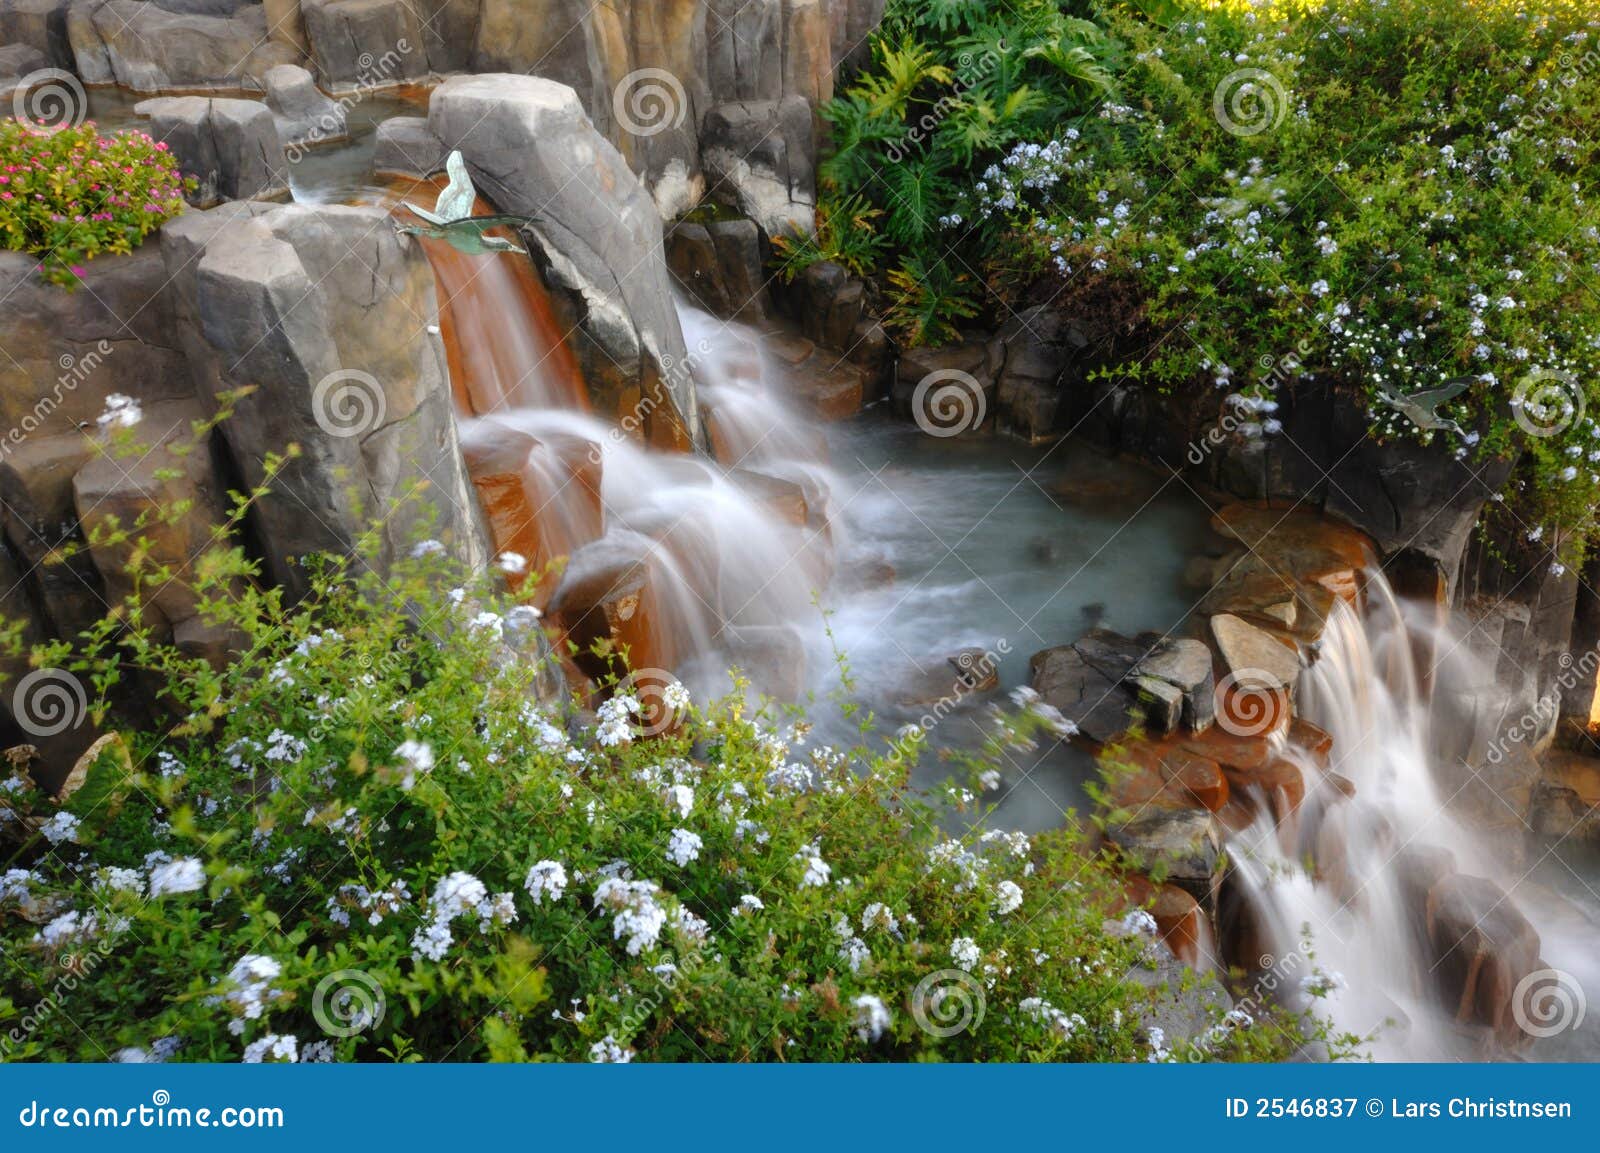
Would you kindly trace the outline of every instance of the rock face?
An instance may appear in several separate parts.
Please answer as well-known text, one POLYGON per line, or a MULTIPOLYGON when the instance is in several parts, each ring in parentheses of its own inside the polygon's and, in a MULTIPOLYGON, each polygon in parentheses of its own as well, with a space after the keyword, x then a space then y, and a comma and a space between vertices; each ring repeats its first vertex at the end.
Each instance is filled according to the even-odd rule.
POLYGON ((476 507, 459 448, 442 340, 428 329, 437 322, 433 275, 419 247, 393 233, 383 209, 234 204, 180 218, 164 228, 162 251, 176 292, 192 377, 201 402, 216 405, 224 391, 253 386, 221 429, 244 484, 256 486, 265 478, 266 458, 294 443, 302 447, 258 507, 257 526, 272 579, 297 593, 305 584, 296 558, 316 550, 348 555, 371 517, 382 514, 379 566, 406 548, 429 507, 439 516, 432 534, 463 559, 480 564, 486 555, 476 507))
POLYGON ((13 43, 0 46, 0 102, 9 102, 24 80, 34 73, 49 67, 48 60, 37 48, 25 43, 13 43))
POLYGON ((280 140, 283 145, 310 148, 349 139, 345 107, 322 94, 308 71, 295 65, 279 65, 267 71, 263 78, 267 104, 274 114, 280 140))
MULTIPOLYGON (((67 32, 67 18, 70 0, 0 0, 0 43, 11 48, 29 47, 45 62, 16 72, 17 77, 24 75, 40 67, 73 68, 73 55, 67 32)), ((21 62, 13 56, 13 66, 21 62)), ((0 66, 0 76, 7 70, 0 66)))
POLYGON ((68 34, 77 72, 88 83, 112 83, 139 92, 200 91, 242 89, 261 90, 265 72, 277 64, 297 62, 298 54, 292 47, 269 37, 265 12, 261 5, 237 0, 72 0, 68 34))
POLYGON ((448 151, 433 133, 424 118, 393 117, 380 124, 375 132, 374 169, 378 175, 395 175, 423 178, 444 170, 448 151))
POLYGON ((135 113, 151 120, 150 135, 167 143, 185 175, 195 177, 199 186, 185 196, 196 207, 209 207, 225 200, 257 199, 274 200, 290 195, 284 153, 273 114, 266 105, 248 100, 196 97, 161 97, 136 104, 135 113))
POLYGON ((792 96, 779 101, 742 101, 716 106, 707 113, 702 126, 701 157, 705 170, 708 197, 738 210, 756 221, 769 236, 808 234, 814 229, 816 201, 811 103, 802 96, 792 96))
POLYGON ((745 101, 777 102, 796 96, 811 110, 832 95, 835 50, 847 53, 859 46, 859 36, 881 16, 881 0, 619 0, 599 6, 576 0, 545 0, 531 7, 523 0, 482 0, 471 63, 473 71, 534 73, 571 86, 594 122, 652 187, 663 217, 672 218, 689 209, 715 180, 702 162, 705 119, 716 106, 745 101))
MULTIPOLYGON (((438 36, 425 37, 425 21, 444 4, 413 4, 398 0, 302 0, 301 10, 318 79, 329 91, 369 90, 395 86, 425 77, 431 69, 429 43, 440 43, 438 36)), ((452 22, 449 26, 459 40, 454 53, 441 48, 441 67, 459 67, 463 54, 459 41, 462 35, 452 22)), ((464 18, 473 5, 467 0, 453 5, 464 18)))
POLYGON ((673 226, 666 236, 667 262, 676 280, 715 316, 753 323, 763 320, 768 312, 761 233, 756 224, 749 219, 728 219, 699 223, 688 219, 673 226))
POLYGON ((662 226, 653 201, 614 147, 595 130, 573 90, 547 80, 526 76, 490 75, 452 78, 433 93, 428 126, 447 148, 461 150, 477 187, 502 211, 535 218, 525 232, 532 238, 535 257, 566 329, 577 328, 572 341, 595 406, 620 418, 632 416, 654 444, 704 446, 694 386, 663 251, 662 226))

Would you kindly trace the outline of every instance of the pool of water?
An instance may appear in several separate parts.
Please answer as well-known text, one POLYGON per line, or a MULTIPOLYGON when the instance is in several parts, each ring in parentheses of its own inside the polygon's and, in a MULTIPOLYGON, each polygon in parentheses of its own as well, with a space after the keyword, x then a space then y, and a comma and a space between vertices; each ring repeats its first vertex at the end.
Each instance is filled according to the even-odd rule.
MULTIPOLYGON (((1029 657, 1042 649, 1071 642, 1095 624, 1126 633, 1182 631, 1199 597, 1181 581, 1186 559, 1200 550, 1211 509, 1184 482, 1117 460, 1073 439, 1037 449, 1003 437, 934 438, 879 409, 828 429, 840 533, 839 581, 824 597, 836 646, 848 662, 857 697, 872 708, 887 728, 936 720, 913 778, 922 786, 938 785, 953 768, 938 752, 979 746, 990 726, 986 704, 1029 680, 1029 657), (950 712, 948 697, 925 687, 951 680, 950 656, 970 647, 991 655, 1003 692, 967 700, 950 712)), ((1082 781, 1092 771, 1086 754, 1051 742, 1030 753, 1010 753, 1000 788, 984 797, 999 805, 989 824, 1032 831, 1061 825, 1068 809, 1083 809, 1082 781)), ((820 693, 839 687, 838 670, 823 670, 812 677, 820 693)))

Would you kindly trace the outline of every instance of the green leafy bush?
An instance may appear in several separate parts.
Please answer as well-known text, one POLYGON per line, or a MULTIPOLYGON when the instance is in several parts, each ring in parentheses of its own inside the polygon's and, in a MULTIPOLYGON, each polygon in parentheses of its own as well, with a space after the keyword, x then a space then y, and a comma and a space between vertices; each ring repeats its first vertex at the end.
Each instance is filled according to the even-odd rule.
MULTIPOLYGON (((1111 75, 1106 95, 1078 116, 1033 73, 1011 75, 1056 55, 1018 36, 1000 53, 1010 90, 1053 95, 1043 118, 989 101, 1001 130, 990 136, 971 130, 977 84, 962 88, 959 63, 975 51, 980 7, 958 3, 910 4, 916 47, 886 36, 876 66, 830 109, 838 150, 825 167, 839 194, 875 196, 894 226, 885 228, 900 253, 880 266, 909 318, 928 315, 904 270, 942 262, 970 280, 950 293, 995 321, 1019 298, 1093 316, 1122 338, 1102 352, 1108 374, 1158 389, 1217 388, 1253 415, 1249 428, 1272 436, 1277 389, 1334 386, 1367 406, 1374 436, 1435 442, 1472 464, 1523 453, 1504 512, 1518 535, 1556 545, 1558 567, 1579 557, 1600 497, 1600 425, 1593 419, 1600 366, 1600 231, 1592 216, 1598 150, 1591 128, 1600 116, 1600 20, 1578 0, 1353 0, 1339 3, 1178 0, 1160 5, 1103 7, 1104 38, 1072 32, 1111 75), (1418 427, 1391 402, 1449 385, 1434 427, 1418 427), (901 111, 909 125, 932 119, 933 133, 909 148, 886 134, 901 111)), ((900 324, 912 339, 947 339, 953 324, 900 324)))
MULTIPOLYGON (((287 608, 232 539, 255 499, 239 498, 200 559, 181 571, 154 565, 148 543, 185 508, 157 509, 90 534, 131 546, 128 598, 81 638, 25 646, 10 632, 13 656, 78 679, 104 741, 56 801, 33 786, 23 753, 0 785, 0 1051, 12 1059, 586 1060, 1145 1059, 1170 1055, 1161 1037, 1140 1027, 1146 991, 1123 977, 1153 948, 1136 913, 1125 935, 1104 929, 1118 881, 1070 831, 1043 836, 947 831, 960 817, 933 809, 908 788, 905 751, 817 748, 799 716, 736 696, 696 706, 674 682, 661 690, 658 712, 620 691, 590 715, 542 694, 539 615, 424 541, 381 576, 369 566, 315 560, 307 598, 287 608), (238 657, 222 669, 179 652, 139 611, 154 587, 187 589, 209 623, 233 630, 238 657), (130 696, 144 701, 145 724, 120 727, 130 696)), ((1283 1057, 1300 1043, 1302 1023, 1265 1015, 1250 1029, 1219 1021, 1215 1055, 1283 1057)), ((998 730, 997 740, 1026 741, 1036 718, 1026 711, 998 730)), ((137 427, 119 431, 117 452, 141 453, 137 427)))
POLYGON ((84 262, 103 253, 129 253, 150 233, 183 210, 184 181, 167 146, 136 130, 100 137, 93 123, 53 130, 34 129, 16 120, 0 120, 0 240, 6 249, 39 255, 44 276, 68 285, 82 275, 84 262))

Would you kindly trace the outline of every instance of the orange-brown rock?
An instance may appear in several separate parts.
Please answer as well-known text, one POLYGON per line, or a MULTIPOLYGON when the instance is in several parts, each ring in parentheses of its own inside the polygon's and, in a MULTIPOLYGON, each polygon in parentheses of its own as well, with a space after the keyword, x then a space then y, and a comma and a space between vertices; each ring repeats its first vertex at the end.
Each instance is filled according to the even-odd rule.
POLYGON ((1200 964, 1204 944, 1209 936, 1202 909, 1193 895, 1175 885, 1155 883, 1141 875, 1133 874, 1124 878, 1123 893, 1128 908, 1147 909, 1155 920, 1159 936, 1179 959, 1192 966, 1200 964))
POLYGON ((545 573, 539 588, 534 591, 533 602, 545 608, 560 578, 551 565, 599 536, 603 528, 600 457, 589 443, 569 435, 540 439, 490 419, 466 423, 462 433, 462 450, 496 553, 514 552, 529 562, 526 572, 507 574, 514 592, 530 577, 545 573))
POLYGON ((1230 785, 1232 803, 1253 815, 1264 800, 1276 821, 1280 823, 1290 818, 1299 808, 1305 797, 1306 782, 1299 766, 1284 758, 1272 757, 1259 767, 1248 769, 1224 765, 1223 771, 1230 785))
POLYGON ((1333 737, 1324 730, 1301 717, 1295 717, 1290 722, 1288 734, 1289 741, 1307 753, 1325 770, 1329 765, 1333 746, 1333 737))
POLYGON ((1215 760, 1196 754, 1184 747, 1180 741, 1171 738, 1157 741, 1133 741, 1124 745, 1119 758, 1154 776, 1168 797, 1184 798, 1184 803, 1200 806, 1214 812, 1221 810, 1228 802, 1229 785, 1221 767, 1215 760))
POLYGON ((571 558, 549 603, 549 617, 564 632, 564 640, 577 648, 571 658, 589 677, 598 678, 631 670, 674 668, 680 654, 661 626, 651 588, 651 557, 647 542, 633 534, 613 533, 578 550, 571 558), (626 653, 626 670, 620 658, 626 653))
POLYGON ((736 468, 730 473, 730 477, 744 493, 778 519, 803 529, 809 521, 809 507, 805 492, 799 484, 750 469, 736 468))
POLYGON ((1431 969, 1446 1006, 1458 1021, 1485 1026, 1504 1044, 1515 1045, 1527 1040, 1513 1013, 1513 995, 1521 979, 1541 968, 1539 935, 1501 888, 1490 880, 1455 873, 1438 883, 1429 894, 1427 904, 1427 929, 1435 960, 1431 969))
POLYGON ((1360 575, 1372 561, 1373 551, 1367 536, 1352 527, 1291 507, 1275 507, 1263 502, 1242 502, 1223 507, 1212 517, 1212 526, 1221 534, 1242 542, 1271 569, 1295 579, 1318 584, 1352 603, 1359 593, 1360 575))

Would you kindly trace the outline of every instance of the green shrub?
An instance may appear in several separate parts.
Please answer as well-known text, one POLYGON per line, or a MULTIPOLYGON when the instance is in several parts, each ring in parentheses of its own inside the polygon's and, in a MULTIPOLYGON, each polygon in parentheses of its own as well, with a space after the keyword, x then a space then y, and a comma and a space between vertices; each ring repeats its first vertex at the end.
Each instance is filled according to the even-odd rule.
MULTIPOLYGON (((536 697, 541 664, 538 615, 424 541, 381 576, 368 566, 314 560, 308 597, 292 608, 255 583, 255 567, 229 539, 253 503, 240 498, 204 556, 182 572, 152 567, 143 543, 181 509, 155 510, 105 532, 132 547, 128 598, 84 637, 11 649, 31 664, 77 678, 106 743, 57 805, 18 769, 0 783, 0 1052, 13 1059, 591 1060, 1146 1059, 1167 1055, 1161 1038, 1139 1029, 1144 990, 1122 978, 1151 948, 1147 937, 1103 930, 1116 877, 1077 837, 945 831, 965 823, 910 791, 904 751, 819 748, 799 716, 736 696, 695 705, 672 683, 659 693, 664 716, 621 691, 590 715, 536 697), (209 621, 235 629, 240 656, 222 670, 178 652, 138 612, 147 588, 188 588, 209 621), (128 695, 138 695, 156 719, 119 728, 128 695), (981 998, 981 1021, 950 1029, 981 998), (943 1003, 927 994, 926 980, 953 990, 943 1003)), ((1296 1047, 1302 1024, 1266 1016, 1253 1028, 1218 1027, 1218 1056, 1283 1056, 1296 1047)), ((1026 712, 998 730, 997 739, 1026 742, 1037 718, 1026 712)), ((136 428, 119 432, 118 452, 140 452, 136 428)))
POLYGON ((129 253, 150 233, 184 210, 184 181, 168 148, 142 132, 128 131, 108 137, 99 136, 93 123, 44 131, 9 119, 0 121, 0 241, 6 249, 39 255, 43 274, 57 283, 70 284, 83 274, 82 264, 100 253, 129 253))
MULTIPOLYGON (((825 166, 838 194, 877 197, 891 221, 897 211, 917 217, 884 229, 900 252, 879 269, 903 301, 930 278, 897 272, 943 262, 989 289, 982 302, 991 322, 1020 298, 1096 316, 1102 329, 1123 333, 1102 371, 1150 387, 1223 389, 1256 415, 1250 429, 1272 435, 1277 389, 1334 386, 1367 406, 1375 438, 1417 437, 1474 464, 1523 453, 1503 510, 1518 535, 1556 546, 1556 567, 1580 557, 1600 493, 1600 424, 1585 414, 1600 403, 1600 230, 1593 218, 1600 92, 1600 20, 1579 0, 1354 0, 1339 3, 1177 0, 1159 5, 1103 7, 1104 40, 1080 32, 1081 48, 1111 71, 1109 95, 1077 116, 1031 72, 1010 82, 1054 97, 1049 117, 994 112, 995 134, 974 133, 973 87, 950 79, 974 50, 981 7, 957 3, 908 4, 918 44, 885 37, 877 65, 831 108, 838 150, 825 166), (1460 428, 1420 429, 1388 401, 1456 382, 1461 388, 1437 413, 1460 428), (886 144, 879 118, 896 116, 911 124, 929 116, 937 127, 913 148, 886 144)), ((1016 37, 1001 55, 1004 75, 1055 55, 1016 37)), ((947 339, 953 325, 905 323, 902 336, 947 339)), ((914 297, 900 314, 927 315, 914 297)))

